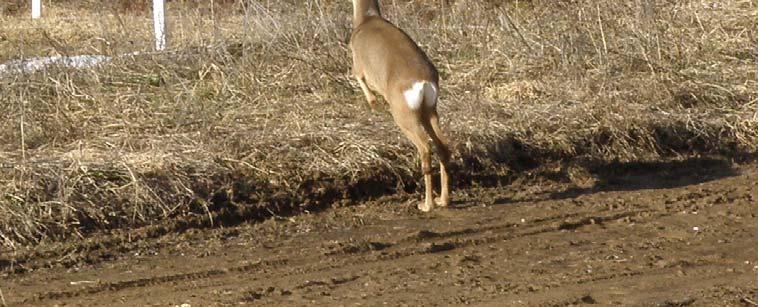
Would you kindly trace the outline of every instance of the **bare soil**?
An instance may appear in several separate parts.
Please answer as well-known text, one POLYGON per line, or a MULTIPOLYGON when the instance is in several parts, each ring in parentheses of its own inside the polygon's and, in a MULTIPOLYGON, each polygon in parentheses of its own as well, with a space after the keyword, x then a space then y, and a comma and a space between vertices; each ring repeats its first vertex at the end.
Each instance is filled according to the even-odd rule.
POLYGON ((3 303, 9 305, 191 305, 306 305, 310 304, 359 305, 574 305, 578 304, 675 306, 758 305, 758 163, 738 164, 715 161, 708 162, 619 166, 596 174, 590 188, 543 179, 519 180, 506 185, 473 185, 455 192, 455 206, 424 215, 415 211, 416 195, 392 195, 350 206, 335 205, 321 212, 220 228, 190 229, 176 233, 145 235, 145 228, 115 233, 56 248, 38 246, 38 251, 14 254, 0 253, 0 264, 4 273, 1 284, 3 303))

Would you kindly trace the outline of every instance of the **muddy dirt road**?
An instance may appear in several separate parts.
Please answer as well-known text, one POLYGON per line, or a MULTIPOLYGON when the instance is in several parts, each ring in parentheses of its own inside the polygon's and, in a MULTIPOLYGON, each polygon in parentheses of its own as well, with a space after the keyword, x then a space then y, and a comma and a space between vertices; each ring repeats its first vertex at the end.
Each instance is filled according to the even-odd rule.
MULTIPOLYGON (((704 163, 681 167, 671 166, 645 171, 622 170, 612 176, 598 177, 592 188, 582 189, 571 184, 545 181, 517 182, 501 187, 474 187, 455 192, 455 206, 426 215, 415 212, 414 195, 389 196, 353 206, 332 208, 322 212, 221 229, 197 230, 114 244, 112 238, 95 239, 77 253, 46 252, 14 265, 7 259, 0 288, 5 305, 184 305, 307 305, 312 304, 345 305, 552 305, 590 304, 615 305, 709 306, 713 305, 756 306, 758 302, 758 165, 727 166, 722 163, 704 163)), ((1 256, 10 259, 15 256, 6 252, 1 256)))

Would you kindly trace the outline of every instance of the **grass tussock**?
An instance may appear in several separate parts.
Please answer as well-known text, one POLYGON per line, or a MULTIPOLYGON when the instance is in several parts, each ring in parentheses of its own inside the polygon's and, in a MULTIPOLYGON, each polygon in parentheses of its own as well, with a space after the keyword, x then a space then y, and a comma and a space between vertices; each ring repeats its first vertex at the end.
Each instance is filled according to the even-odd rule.
MULTIPOLYGON (((41 72, 0 76, 0 244, 13 249, 43 241, 86 237, 89 233, 177 221, 202 226, 322 208, 335 201, 417 188, 418 164, 412 145, 402 137, 387 112, 371 112, 349 75, 350 4, 344 1, 244 1, 211 7, 178 1, 170 3, 171 51, 117 56, 151 49, 150 13, 138 8, 120 8, 118 2, 103 11, 88 1, 49 3, 43 20, 31 21, 21 14, 0 15, 0 62, 31 56, 93 54, 115 56, 113 61, 92 70, 52 68, 41 72)), ((454 141, 457 186, 481 174, 509 175, 553 161, 652 161, 696 154, 743 155, 758 151, 758 29, 758 2, 729 0, 705 4, 701 1, 509 1, 501 3, 479 0, 430 4, 424 1, 384 1, 384 14, 422 44, 441 71, 443 95, 440 107, 444 127, 454 141)))

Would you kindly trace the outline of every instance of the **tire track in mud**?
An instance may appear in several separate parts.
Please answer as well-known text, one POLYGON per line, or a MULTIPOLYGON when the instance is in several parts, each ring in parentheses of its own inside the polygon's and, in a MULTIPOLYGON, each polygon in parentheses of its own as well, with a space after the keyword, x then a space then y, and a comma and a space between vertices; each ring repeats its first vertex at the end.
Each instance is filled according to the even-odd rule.
POLYGON ((40 301, 73 298, 79 296, 109 291, 113 292, 131 288, 136 288, 152 286, 174 282, 187 282, 218 277, 232 273, 248 273, 256 271, 260 271, 267 268, 275 268, 283 266, 287 264, 288 260, 275 260, 261 261, 246 265, 233 267, 222 269, 216 269, 194 272, 137 279, 114 282, 102 282, 97 285, 70 291, 46 292, 38 294, 31 300, 23 303, 39 302, 40 301))
MULTIPOLYGON (((616 280, 627 280, 638 279, 659 274, 662 274, 662 270, 669 272, 674 272, 679 271, 683 267, 689 272, 701 270, 701 268, 712 268, 716 267, 723 268, 728 267, 723 264, 712 261, 701 261, 689 262, 685 261, 685 265, 673 264, 660 267, 652 266, 642 267, 635 269, 626 268, 623 272, 613 272, 587 276, 578 275, 560 282, 553 282, 549 286, 541 285, 539 287, 549 290, 559 289, 564 287, 585 286, 597 285, 616 280)), ((513 286, 507 290, 515 295, 529 293, 540 292, 541 290, 532 290, 517 286, 513 286)), ((372 268, 366 264, 372 263, 368 261, 361 264, 354 264, 357 268, 366 270, 372 268)), ((540 231, 532 231, 521 236, 514 236, 514 238, 523 238, 535 233, 548 233, 551 231, 538 232, 540 231)), ((436 254, 437 252, 421 251, 405 256, 419 256, 430 253, 436 254)), ((720 276, 719 273, 711 272, 707 274, 698 274, 704 276, 720 276)), ((348 266, 340 266, 343 271, 349 271, 352 269, 348 266)), ((578 296, 579 299, 592 299, 592 296, 578 296)), ((665 242, 669 239, 661 238, 657 241, 665 242)), ((323 283, 314 283, 313 286, 325 285, 323 283)), ((337 285, 331 285, 328 289, 335 289, 337 285)), ((569 245, 561 247, 566 249, 570 249, 569 245)), ((400 260, 400 258, 392 258, 389 260, 400 260)), ((405 289, 399 289, 398 293, 405 291, 405 289)), ((389 291, 385 296, 390 295, 393 291, 389 291)), ((447 302, 453 304, 457 304, 461 302, 447 302)), ((375 264, 373 267, 381 266, 381 264, 375 264)), ((463 260, 469 259, 467 255, 463 260)), ((472 245, 469 247, 476 247, 476 245, 472 245)))
POLYGON ((719 305, 732 305, 730 304, 716 304, 696 298, 697 292, 706 292, 735 279, 743 283, 749 283, 751 277, 743 275, 727 274, 713 268, 724 268, 716 264, 703 264, 690 268, 686 275, 680 274, 674 269, 658 269, 642 270, 618 274, 609 274, 576 283, 567 282, 536 292, 515 292, 505 297, 494 298, 490 301, 482 302, 481 306, 501 306, 506 302, 522 301, 521 305, 558 306, 567 306, 579 304, 622 305, 662 306, 719 305), (622 303, 606 293, 599 293, 602 289, 619 288, 617 295, 621 297, 634 294, 640 296, 634 304, 622 303), (670 294, 661 296, 657 285, 645 282, 649 277, 658 280, 666 280, 668 284, 666 290, 670 294), (637 285, 632 289, 625 289, 628 284, 637 285), (565 296, 566 292, 579 294, 574 296, 565 296), (692 291, 693 285, 702 290, 692 291))
MULTIPOLYGON (((448 251, 459 248, 472 247, 492 243, 498 241, 504 241, 553 232, 559 232, 565 230, 574 230, 587 225, 613 221, 636 215, 646 211, 638 211, 634 212, 624 212, 606 216, 590 215, 592 216, 582 217, 579 221, 573 222, 562 222, 557 225, 550 225, 519 233, 508 233, 492 235, 483 235, 479 237, 471 238, 467 237, 457 240, 445 240, 454 237, 491 232, 497 230, 503 230, 509 228, 514 228, 520 225, 513 223, 505 224, 500 226, 488 227, 474 231, 455 231, 447 233, 437 233, 431 236, 432 240, 424 238, 430 234, 419 234, 416 238, 416 243, 425 242, 427 246, 421 249, 412 247, 412 248, 401 250, 389 255, 377 257, 381 260, 389 260, 421 254, 428 254, 448 251)), ((403 241, 412 242, 415 237, 408 237, 403 241)), ((550 221, 555 219, 547 219, 544 221, 550 221)))
POLYGON ((369 265, 382 262, 394 261, 403 258, 443 252, 461 248, 473 247, 494 242, 512 240, 552 232, 577 229, 583 226, 618 220, 649 211, 622 212, 605 216, 599 215, 601 211, 582 213, 570 213, 535 219, 527 225, 515 223, 498 223, 475 228, 470 227, 454 230, 439 232, 424 230, 403 238, 394 243, 374 242, 367 242, 369 246, 378 246, 382 248, 364 248, 359 245, 346 245, 341 252, 331 252, 321 253, 322 257, 345 256, 327 266, 318 266, 322 261, 308 261, 307 257, 288 259, 266 260, 247 265, 136 279, 112 282, 101 282, 95 285, 68 291, 53 291, 40 293, 23 303, 29 303, 67 299, 107 292, 116 292, 128 289, 150 287, 171 283, 185 283, 217 278, 232 274, 248 273, 255 272, 259 273, 257 280, 273 275, 278 278, 317 273, 331 270, 335 267, 345 268, 369 265), (288 265, 289 272, 263 273, 275 270, 288 265), (495 232, 516 229, 521 231, 513 233, 497 233, 495 232), (366 255, 374 251, 383 251, 376 255, 366 255), (313 263, 318 264, 314 267, 308 267, 313 263))
MULTIPOLYGON (((612 270, 608 272, 587 274, 579 273, 564 275, 562 279, 555 279, 542 283, 538 281, 509 283, 509 287, 506 292, 514 298, 513 302, 520 301, 521 295, 536 295, 539 299, 539 293, 547 292, 560 292, 566 289, 573 289, 581 295, 573 296, 574 300, 549 301, 547 305, 562 305, 566 303, 575 302, 577 298, 597 303, 594 297, 586 294, 587 289, 593 289, 593 292, 607 290, 607 283, 629 284, 633 285, 651 278, 651 276, 672 276, 684 280, 685 286, 690 279, 700 280, 724 276, 724 272, 734 272, 731 265, 722 261, 714 260, 707 260, 694 257, 694 258, 661 265, 649 265, 645 259, 634 259, 636 263, 626 266, 617 266, 622 270, 612 270), (534 289, 532 285, 537 285, 534 289)), ((571 244, 552 249, 557 255, 571 250, 571 244)), ((575 259, 578 263, 583 258, 590 259, 597 250, 593 249, 575 259)), ((492 306, 502 306, 503 300, 498 299, 501 294, 492 292, 490 299, 497 299, 499 303, 492 306)), ((731 247, 750 249, 751 245, 742 243, 731 247)), ((657 238, 655 242, 663 242, 676 241, 668 238, 657 238)), ((710 250, 713 246, 702 246, 694 251, 710 250)), ((480 267, 480 272, 484 272, 493 267, 485 265, 480 267)), ((667 300, 659 300, 652 305, 666 305, 667 300)), ((458 253, 459 258, 463 254, 462 262, 468 259, 467 253, 458 253)), ((443 304, 462 304, 458 301, 447 301, 443 304)), ((606 269, 614 267, 608 265, 612 260, 605 263, 606 269)), ((479 302, 487 302, 481 296, 479 302)), ((758 295, 758 287, 754 292, 758 295)), ((610 303, 610 300, 605 300, 605 303, 610 303)), ((612 303, 617 306, 622 303, 612 303)), ((744 278, 744 275, 736 275, 744 278)), ((683 287, 680 283, 677 287, 683 287)), ((476 253, 476 249, 471 250, 476 253)))
MULTIPOLYGON (((569 213, 526 221, 519 223, 500 223, 473 228, 469 227, 456 230, 438 232, 426 230, 420 230, 414 234, 398 240, 394 243, 373 241, 365 242, 369 245, 382 247, 380 248, 359 248, 365 244, 348 245, 343 248, 345 253, 367 252, 390 249, 399 245, 419 243, 430 241, 444 241, 440 245, 451 245, 455 248, 480 245, 500 240, 507 240, 554 231, 575 230, 584 226, 614 221, 638 215, 642 213, 651 213, 651 210, 639 210, 635 211, 626 211, 606 216, 598 215, 603 211, 589 212, 587 216, 583 216, 579 213, 569 213), (445 239, 475 235, 510 229, 534 228, 543 223, 551 224, 532 231, 519 234, 507 234, 485 237, 481 239, 468 239, 460 241, 445 241, 445 239), (577 221, 567 220, 573 218, 577 221), (564 220, 559 223, 554 221, 564 220)), ((428 248, 415 251, 409 250, 404 254, 398 256, 408 256, 421 253, 433 253, 443 251, 428 248)), ((339 250, 325 253, 331 255, 339 254, 339 250)))
MULTIPOLYGON (((438 232, 424 230, 393 243, 375 242, 367 242, 368 248, 355 244, 345 245, 341 251, 326 252, 321 254, 327 257, 353 254, 353 257, 346 257, 344 262, 340 262, 340 266, 363 265, 375 262, 390 261, 416 255, 429 254, 452 250, 458 248, 478 245, 496 241, 505 240, 540 234, 546 232, 563 230, 568 225, 576 228, 598 221, 611 221, 639 213, 637 212, 626 212, 604 217, 593 214, 582 216, 578 213, 570 213, 536 219, 526 227, 517 223, 501 223, 474 228, 469 227, 457 230, 438 232), (536 227, 537 229, 520 233, 489 235, 485 235, 478 239, 448 240, 452 238, 490 233, 510 229, 531 229, 536 227), (382 254, 375 257, 365 257, 366 253, 379 250, 394 250, 400 249, 389 254, 382 254), (562 222, 555 225, 557 221, 578 218, 578 222, 562 222), (425 243, 421 248, 416 247, 421 243, 425 243), (411 246, 406 249, 402 246, 411 246)), ((225 275, 275 269, 293 262, 300 262, 305 259, 279 259, 261 261, 251 264, 240 266, 128 280, 113 282, 104 282, 78 289, 66 291, 54 291, 39 293, 25 303, 72 298, 85 295, 91 295, 108 291, 114 292, 126 289, 155 286, 162 284, 177 282, 187 282, 221 277, 225 275)), ((327 270, 331 267, 296 270, 301 274, 312 273, 327 270)))
MULTIPOLYGON (((592 212, 583 215, 569 214, 575 219, 558 223, 553 222, 551 226, 541 227, 516 234, 504 235, 486 235, 480 238, 464 238, 462 242, 449 239, 495 230, 505 229, 519 224, 509 223, 497 225, 490 225, 475 229, 467 228, 438 233, 422 230, 416 235, 408 236, 398 242, 430 242, 430 239, 438 241, 427 248, 407 248, 393 254, 381 254, 372 258, 362 258, 364 262, 354 265, 358 269, 368 269, 366 264, 383 260, 398 260, 412 256, 431 254, 462 248, 475 247, 498 241, 506 241, 540 234, 577 230, 582 227, 590 225, 601 225, 606 222, 616 221, 648 212, 644 219, 635 220, 637 224, 648 224, 663 217, 670 216, 672 213, 661 210, 639 210, 637 211, 627 211, 603 216, 592 212)), ((685 261, 659 266, 640 266, 636 268, 627 267, 621 272, 613 272, 587 276, 577 275, 564 281, 550 284, 551 288, 569 287, 573 285, 594 285, 617 280, 643 279, 660 273, 662 269, 669 271, 681 271, 679 268, 692 272, 701 268, 727 268, 723 263, 705 260, 685 261)), ((657 238, 650 240, 644 240, 647 244, 658 245, 681 242, 670 238, 657 238)), ((547 221, 561 220, 567 214, 555 217, 543 219, 547 221)), ((347 271, 351 270, 348 263, 343 262, 338 266, 347 271)), ((513 293, 522 293, 527 290, 511 288, 513 293)), ((579 296, 580 299, 592 299, 592 297, 579 296)), ((364 250, 365 254, 376 250, 364 250)), ((644 254, 645 247, 638 250, 644 254)), ((703 276, 710 276, 716 273, 710 273, 703 276)), ((561 247, 570 250, 569 246, 561 247)), ((716 237, 715 233, 708 237, 716 237)))

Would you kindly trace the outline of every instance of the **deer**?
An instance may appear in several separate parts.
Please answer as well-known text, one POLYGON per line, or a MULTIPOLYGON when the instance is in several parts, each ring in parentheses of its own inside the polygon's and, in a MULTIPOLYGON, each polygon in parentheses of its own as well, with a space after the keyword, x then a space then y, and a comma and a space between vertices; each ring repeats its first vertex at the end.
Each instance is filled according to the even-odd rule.
POLYGON ((377 99, 372 90, 381 95, 389 106, 389 110, 394 121, 403 133, 415 146, 420 158, 425 187, 424 200, 416 206, 423 212, 430 212, 435 206, 444 207, 449 206, 449 169, 451 154, 449 143, 440 127, 437 105, 440 90, 438 71, 427 55, 406 32, 397 27, 381 15, 379 0, 352 0, 354 12, 352 32, 349 45, 352 52, 353 67, 352 72, 372 110, 376 110, 377 99), (440 164, 440 195, 434 201, 431 156, 430 138, 438 153, 440 164))

